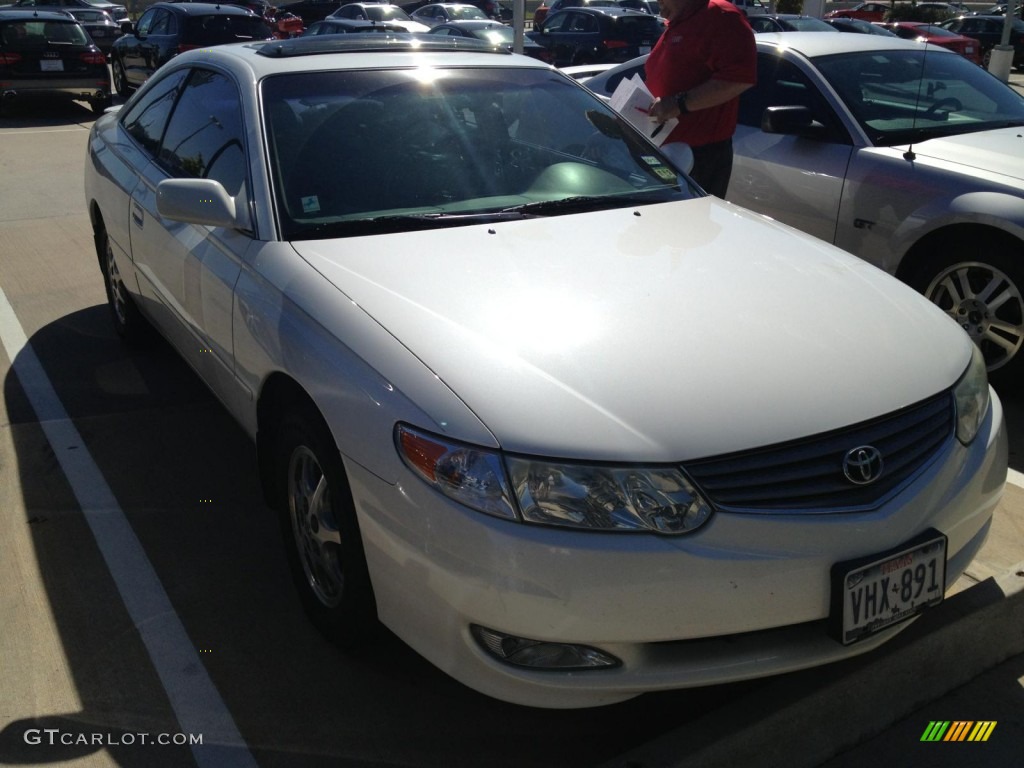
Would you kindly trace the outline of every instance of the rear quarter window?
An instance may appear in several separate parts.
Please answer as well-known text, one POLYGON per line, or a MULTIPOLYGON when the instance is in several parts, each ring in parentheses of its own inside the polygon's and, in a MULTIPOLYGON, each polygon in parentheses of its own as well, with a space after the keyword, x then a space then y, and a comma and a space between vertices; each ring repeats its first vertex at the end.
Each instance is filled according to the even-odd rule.
POLYGON ((189 43, 197 45, 214 45, 265 39, 272 36, 271 30, 258 17, 238 15, 212 15, 189 17, 186 23, 185 40, 189 43))
POLYGON ((652 16, 646 14, 643 16, 630 16, 620 17, 616 23, 616 28, 625 34, 632 36, 640 36, 656 38, 660 36, 662 31, 662 26, 659 20, 652 16))

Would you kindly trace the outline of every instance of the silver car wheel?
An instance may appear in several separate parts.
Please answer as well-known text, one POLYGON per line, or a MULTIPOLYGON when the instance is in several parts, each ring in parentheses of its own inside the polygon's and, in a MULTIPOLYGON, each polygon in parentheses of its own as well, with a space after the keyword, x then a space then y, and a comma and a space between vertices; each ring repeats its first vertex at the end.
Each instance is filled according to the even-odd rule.
POLYGON ((951 265, 939 272, 926 287, 925 296, 952 317, 971 337, 983 352, 990 373, 1009 363, 1020 351, 1024 338, 1024 304, 1020 286, 1003 272, 989 264, 978 262, 959 262, 951 265))
POLYGON ((331 491, 327 479, 315 454, 307 446, 299 445, 294 450, 289 461, 287 487, 288 506, 295 546, 309 586, 319 602, 329 608, 337 607, 341 602, 344 586, 344 577, 341 559, 341 538, 331 499, 331 491))
POLYGON ((126 290, 121 278, 111 246, 107 241, 106 248, 106 272, 109 289, 110 302, 117 324, 122 327, 126 327, 129 322, 126 290))

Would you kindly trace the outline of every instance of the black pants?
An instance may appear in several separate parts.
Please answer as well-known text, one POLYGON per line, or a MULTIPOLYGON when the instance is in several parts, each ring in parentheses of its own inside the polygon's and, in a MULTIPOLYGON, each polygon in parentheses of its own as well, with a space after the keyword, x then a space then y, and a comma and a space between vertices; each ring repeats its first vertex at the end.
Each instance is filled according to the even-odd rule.
POLYGON ((705 191, 720 198, 725 199, 731 175, 733 160, 733 150, 731 138, 726 140, 692 148, 694 159, 694 163, 690 175, 705 191))

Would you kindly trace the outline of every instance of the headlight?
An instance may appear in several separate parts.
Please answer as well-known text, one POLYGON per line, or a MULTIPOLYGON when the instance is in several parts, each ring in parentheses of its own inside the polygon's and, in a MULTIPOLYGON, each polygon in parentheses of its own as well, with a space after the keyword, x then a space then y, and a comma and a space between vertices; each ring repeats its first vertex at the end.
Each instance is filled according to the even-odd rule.
POLYGON ((671 467, 621 467, 557 462, 520 456, 506 457, 507 473, 498 452, 457 443, 401 425, 397 429, 397 445, 405 463, 439 492, 471 508, 501 517, 539 524, 589 530, 678 534, 694 531, 710 518, 712 509, 679 468, 671 467))
POLYGON ((956 433, 959 440, 966 445, 973 441, 987 412, 989 405, 989 390, 986 367, 982 353, 976 345, 972 345, 972 356, 968 368, 954 388, 956 411, 956 433))
POLYGON ((497 453, 465 444, 456 443, 400 425, 395 429, 399 454, 408 467, 439 492, 473 509, 500 517, 517 519, 504 470, 497 453))
POLYGON ((507 459, 516 498, 524 518, 531 522, 587 529, 633 531, 655 531, 661 533, 685 533, 700 527, 710 517, 711 509, 678 468, 620 467, 558 463, 515 457, 507 459))

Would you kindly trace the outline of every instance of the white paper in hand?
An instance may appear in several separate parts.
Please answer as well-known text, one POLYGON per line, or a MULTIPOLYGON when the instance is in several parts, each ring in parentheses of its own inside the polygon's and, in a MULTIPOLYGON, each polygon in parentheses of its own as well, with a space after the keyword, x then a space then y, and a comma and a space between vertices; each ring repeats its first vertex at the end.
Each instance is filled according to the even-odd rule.
POLYGON ((649 116, 649 111, 654 99, 652 95, 639 75, 635 75, 631 78, 622 80, 610 98, 610 105, 631 124, 660 147, 679 122, 674 117, 662 124, 654 122, 649 116))

